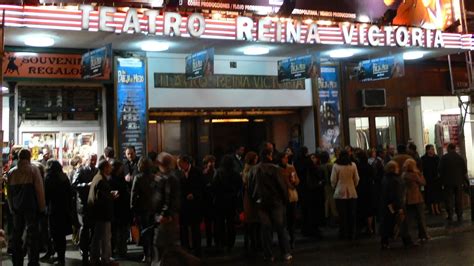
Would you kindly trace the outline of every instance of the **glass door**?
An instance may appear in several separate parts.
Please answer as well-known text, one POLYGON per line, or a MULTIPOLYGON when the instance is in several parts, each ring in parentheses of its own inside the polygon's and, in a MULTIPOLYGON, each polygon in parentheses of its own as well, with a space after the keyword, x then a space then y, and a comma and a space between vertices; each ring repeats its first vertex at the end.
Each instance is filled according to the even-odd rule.
POLYGON ((370 133, 370 128, 369 117, 354 117, 349 119, 349 127, 350 145, 353 147, 357 147, 367 151, 370 147, 371 142, 370 133))
POLYGON ((390 144, 396 146, 397 144, 397 137, 396 120, 395 116, 377 116, 375 118, 376 140, 377 146, 386 147, 390 144))

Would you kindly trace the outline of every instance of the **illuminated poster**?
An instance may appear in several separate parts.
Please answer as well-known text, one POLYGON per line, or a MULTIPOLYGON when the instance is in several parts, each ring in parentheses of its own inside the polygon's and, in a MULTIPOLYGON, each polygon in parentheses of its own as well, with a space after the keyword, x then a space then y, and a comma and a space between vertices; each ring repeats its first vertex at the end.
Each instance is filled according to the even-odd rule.
POLYGON ((187 80, 190 80, 210 76, 214 74, 214 48, 210 48, 205 50, 192 54, 186 57, 185 62, 186 60, 186 67, 185 71, 187 80))
POLYGON ((88 52, 82 56, 82 77, 85 79, 89 79, 93 78, 98 79, 110 79, 111 64, 112 52, 112 45, 111 44, 88 52))
POLYGON ((403 77, 405 73, 403 55, 398 55, 396 56, 392 56, 380 58, 371 59, 362 61, 359 64, 359 68, 358 77, 360 81, 371 81, 402 77, 403 77))
POLYGON ((317 73, 317 61, 315 56, 311 55, 307 55, 303 56, 290 58, 278 61, 278 80, 280 83, 289 81, 309 78, 316 77, 317 73))
POLYGON ((147 108, 145 63, 144 60, 137 58, 117 58, 117 82, 116 86, 117 108, 116 112, 117 116, 118 138, 118 144, 121 156, 125 156, 124 151, 127 146, 134 146, 139 157, 145 154, 147 118, 146 114, 147 108))
POLYGON ((319 107, 320 121, 319 134, 320 138, 319 143, 321 148, 329 152, 333 152, 334 148, 340 146, 341 133, 340 128, 340 115, 339 92, 338 66, 321 66, 321 72, 319 80, 318 78, 319 94, 319 107))

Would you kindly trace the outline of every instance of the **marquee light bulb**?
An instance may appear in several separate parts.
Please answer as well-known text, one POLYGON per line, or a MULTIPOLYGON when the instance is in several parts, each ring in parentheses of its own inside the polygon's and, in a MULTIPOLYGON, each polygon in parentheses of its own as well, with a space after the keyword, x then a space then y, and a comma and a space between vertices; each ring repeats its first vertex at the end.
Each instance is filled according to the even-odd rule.
POLYGON ((49 47, 54 45, 55 43, 54 39, 52 37, 45 35, 29 35, 25 37, 24 42, 25 45, 35 47, 49 47))
POLYGON ((354 51, 350 49, 336 49, 338 50, 333 50, 329 52, 329 56, 332 58, 345 58, 350 57, 354 55, 354 51))
POLYGON ((141 48, 143 51, 154 52, 158 52, 165 51, 169 49, 169 44, 167 43, 155 41, 146 41, 141 43, 141 48))
POLYGON ((420 51, 412 51, 408 52, 405 52, 403 55, 403 59, 406 60, 415 60, 423 58, 424 54, 424 52, 420 51))
POLYGON ((268 54, 269 52, 269 48, 261 46, 251 46, 246 48, 245 49, 243 53, 245 54, 243 55, 261 55, 268 54))

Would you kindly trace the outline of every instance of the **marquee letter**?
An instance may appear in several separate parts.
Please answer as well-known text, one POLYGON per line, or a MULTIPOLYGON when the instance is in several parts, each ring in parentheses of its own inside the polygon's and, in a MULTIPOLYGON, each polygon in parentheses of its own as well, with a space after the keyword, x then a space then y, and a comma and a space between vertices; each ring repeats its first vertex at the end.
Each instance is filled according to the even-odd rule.
POLYGON ((274 24, 276 24, 275 35, 275 40, 277 43, 281 43, 282 39, 282 26, 281 22, 278 21, 274 24))
POLYGON ((321 42, 320 38, 317 24, 313 23, 309 26, 309 27, 306 40, 306 43, 321 43, 321 42))
POLYGON ((89 29, 90 13, 90 12, 94 10, 94 7, 91 5, 80 5, 78 9, 82 11, 82 21, 81 26, 83 30, 87 30, 89 29))
POLYGON ((436 30, 435 32, 434 43, 433 47, 436 48, 443 48, 445 46, 443 38, 442 33, 440 30, 436 30))
POLYGON ((137 12, 138 11, 134 8, 130 8, 127 12, 127 14, 122 28, 122 32, 128 32, 131 26, 133 27, 135 33, 139 33, 141 32, 140 23, 137 12))
POLYGON ((110 32, 114 32, 116 28, 107 26, 108 21, 109 22, 113 22, 113 16, 109 16, 108 13, 114 13, 116 12, 116 8, 110 7, 100 7, 99 10, 99 30, 101 31, 110 32))
POLYGON ((411 42, 412 46, 417 46, 422 47, 424 46, 423 41, 423 30, 420 28, 411 28, 411 42))
POLYGON ((297 21, 296 25, 291 21, 287 21, 286 26, 286 42, 289 43, 294 42, 299 43, 301 39, 301 22, 297 21))
POLYGON ((380 42, 379 37, 374 36, 375 34, 379 34, 380 32, 380 28, 376 25, 371 25, 368 30, 368 41, 369 45, 374 46, 378 46, 380 42))
POLYGON ((430 29, 426 29, 425 34, 425 46, 429 48, 431 48, 433 43, 432 42, 431 30, 430 29))
POLYGON ((360 24, 358 29, 359 35, 359 44, 361 45, 365 45, 365 29, 366 29, 365 25, 361 24, 360 24))
POLYGON ((271 38, 264 35, 270 33, 270 29, 265 27, 266 26, 270 26, 271 28, 272 22, 270 18, 260 18, 258 22, 258 29, 257 40, 259 41, 270 42, 271 40, 271 38))
POLYGON ((205 32, 206 26, 205 20, 202 14, 197 13, 193 13, 188 17, 187 26, 189 34, 193 37, 199 37, 205 32), (198 25, 198 29, 196 31, 195 25, 194 25, 197 20, 198 25))
POLYGON ((182 21, 182 17, 179 13, 171 12, 166 12, 164 16, 164 35, 166 36, 170 36, 171 34, 171 29, 173 32, 175 37, 176 36, 181 36, 180 27, 182 21))
POLYGON ((408 46, 409 38, 408 30, 406 27, 402 26, 401 26, 397 28, 395 32, 395 41, 398 47, 404 47, 408 46))
POLYGON ((148 17, 148 33, 151 34, 156 34, 156 18, 158 15, 158 10, 149 10, 145 11, 145 15, 148 17))
POLYGON ((350 27, 347 27, 347 23, 342 23, 340 27, 341 27, 343 35, 344 44, 350 44, 352 43, 352 39, 354 34, 355 26, 354 24, 350 24, 350 27))
POLYGON ((253 25, 253 21, 251 18, 247 17, 242 17, 238 16, 236 22, 237 22, 236 29, 236 36, 237 40, 245 40, 252 41, 253 39, 252 33, 253 25))
POLYGON ((390 26, 385 26, 384 25, 383 30, 385 34, 385 45, 387 46, 391 46, 391 41, 393 30, 394 29, 390 26))

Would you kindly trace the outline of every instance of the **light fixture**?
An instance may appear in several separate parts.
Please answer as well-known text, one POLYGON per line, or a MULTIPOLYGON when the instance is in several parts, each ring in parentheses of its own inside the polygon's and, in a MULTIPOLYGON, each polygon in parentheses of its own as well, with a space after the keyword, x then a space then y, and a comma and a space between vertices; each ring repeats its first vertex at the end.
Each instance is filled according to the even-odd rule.
POLYGON ((249 121, 249 119, 243 118, 231 118, 227 119, 213 119, 212 118, 211 123, 248 123, 249 121))
POLYGON ((350 57, 354 55, 354 51, 350 49, 336 49, 338 50, 333 50, 329 52, 329 56, 332 58, 345 58, 350 57))
POLYGON ((367 23, 371 22, 370 18, 366 15, 361 15, 358 17, 358 21, 362 23, 367 23))
POLYGON ((8 92, 9 90, 10 89, 6 86, 2 86, 1 91, 4 92, 8 92))
POLYGON ((158 52, 165 51, 169 49, 169 44, 165 42, 151 41, 145 41, 141 43, 141 48, 143 51, 154 52, 158 52))
POLYGON ((39 47, 46 47, 53 46, 55 43, 54 39, 52 37, 45 35, 27 35, 24 40, 24 44, 28 46, 39 47))
POLYGON ((269 52, 269 48, 262 46, 250 46, 246 48, 245 48, 244 52, 243 50, 244 55, 261 55, 268 54, 269 52))
POLYGON ((403 53, 403 59, 406 60, 414 60, 422 58, 424 56, 424 52, 420 51, 411 51, 403 53))

